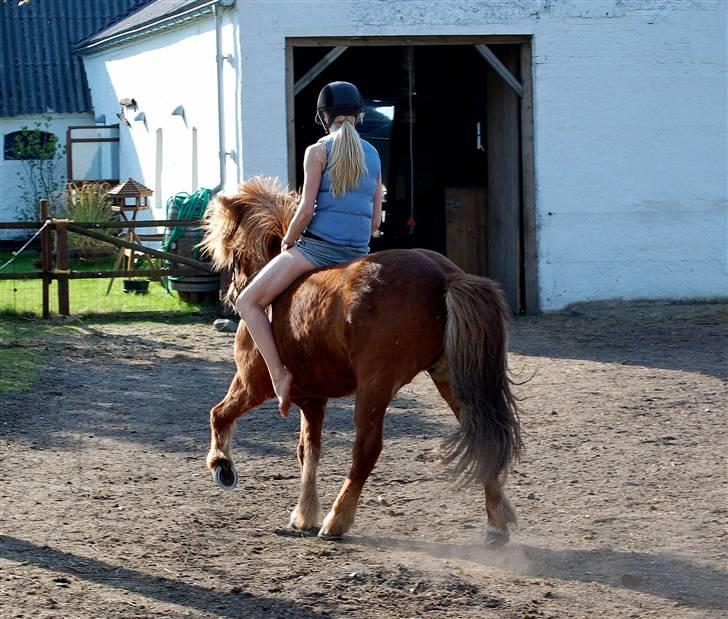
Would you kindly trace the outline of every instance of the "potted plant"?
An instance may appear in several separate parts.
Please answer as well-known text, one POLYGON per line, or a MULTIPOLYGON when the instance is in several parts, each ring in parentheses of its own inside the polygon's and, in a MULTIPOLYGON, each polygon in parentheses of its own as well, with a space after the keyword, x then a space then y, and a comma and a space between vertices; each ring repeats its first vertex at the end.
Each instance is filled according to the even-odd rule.
MULTIPOLYGON (((75 222, 106 222, 115 220, 119 216, 111 210, 111 201, 107 194, 109 187, 108 183, 98 183, 69 184, 65 193, 68 218, 75 222)), ((70 233, 69 238, 69 246, 82 260, 93 261, 107 258, 112 255, 114 250, 113 246, 102 241, 81 235, 70 233)))

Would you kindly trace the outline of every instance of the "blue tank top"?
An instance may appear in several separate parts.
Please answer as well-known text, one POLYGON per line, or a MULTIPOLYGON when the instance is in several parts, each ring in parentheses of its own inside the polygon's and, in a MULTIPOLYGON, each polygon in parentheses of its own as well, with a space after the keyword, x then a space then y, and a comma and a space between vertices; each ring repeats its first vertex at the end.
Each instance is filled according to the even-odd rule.
POLYGON ((344 196, 334 197, 330 192, 331 185, 330 164, 334 133, 319 140, 325 146, 327 157, 327 164, 321 180, 313 217, 306 230, 318 237, 335 244, 361 249, 368 249, 371 232, 371 224, 373 213, 373 198, 376 192, 378 179, 381 173, 381 165, 378 153, 371 144, 361 139, 367 171, 355 187, 349 190, 344 196))

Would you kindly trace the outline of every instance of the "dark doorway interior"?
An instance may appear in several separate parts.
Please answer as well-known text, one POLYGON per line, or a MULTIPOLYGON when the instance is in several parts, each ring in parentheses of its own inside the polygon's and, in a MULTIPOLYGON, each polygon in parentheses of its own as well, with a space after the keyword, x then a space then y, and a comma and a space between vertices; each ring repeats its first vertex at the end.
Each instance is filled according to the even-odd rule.
MULTIPOLYGON (((305 148, 323 135, 323 129, 314 123, 316 98, 321 87, 330 81, 345 80, 357 84, 367 102, 366 118, 360 132, 379 149, 383 164, 383 178, 387 191, 382 236, 372 241, 372 249, 423 247, 443 253, 470 272, 513 281, 503 282, 514 310, 519 311, 521 224, 520 203, 500 199, 497 179, 489 184, 489 169, 494 170, 496 153, 488 151, 489 142, 500 149, 500 119, 492 113, 502 105, 501 82, 472 45, 394 46, 350 47, 295 97, 296 187, 303 181, 302 162, 305 148), (494 258, 490 245, 504 234, 499 228, 506 207, 512 230, 508 232, 515 267, 503 271, 498 264, 502 250, 494 258)), ((332 47, 293 47, 294 83, 329 52, 332 47)), ((517 78, 519 45, 504 45, 491 46, 517 78)), ((520 172, 519 153, 508 152, 517 179, 520 172)), ((518 100, 513 105, 518 118, 518 100)))

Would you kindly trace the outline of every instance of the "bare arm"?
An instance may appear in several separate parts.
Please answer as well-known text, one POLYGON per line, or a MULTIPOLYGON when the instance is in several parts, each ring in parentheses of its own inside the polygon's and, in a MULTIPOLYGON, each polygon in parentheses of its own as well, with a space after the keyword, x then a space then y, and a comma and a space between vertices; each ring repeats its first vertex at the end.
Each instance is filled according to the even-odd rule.
POLYGON ((283 239, 282 243, 285 249, 296 241, 313 217, 316 197, 318 193, 322 174, 326 165, 326 152, 324 146, 320 144, 315 144, 307 147, 304 158, 304 181, 301 199, 295 214, 283 239))
POLYGON ((380 174, 377 183, 377 187, 373 199, 373 210, 371 234, 373 235, 377 230, 381 223, 383 192, 382 179, 380 174))

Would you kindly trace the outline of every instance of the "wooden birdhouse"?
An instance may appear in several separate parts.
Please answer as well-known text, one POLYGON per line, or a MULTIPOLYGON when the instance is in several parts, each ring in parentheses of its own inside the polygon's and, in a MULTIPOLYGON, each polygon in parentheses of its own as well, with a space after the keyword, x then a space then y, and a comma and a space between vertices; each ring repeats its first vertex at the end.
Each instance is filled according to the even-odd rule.
POLYGON ((116 212, 123 212, 128 211, 135 212, 143 210, 147 210, 151 207, 148 201, 148 197, 153 195, 153 191, 131 178, 129 178, 108 191, 107 194, 112 200, 112 210, 116 212))

